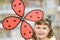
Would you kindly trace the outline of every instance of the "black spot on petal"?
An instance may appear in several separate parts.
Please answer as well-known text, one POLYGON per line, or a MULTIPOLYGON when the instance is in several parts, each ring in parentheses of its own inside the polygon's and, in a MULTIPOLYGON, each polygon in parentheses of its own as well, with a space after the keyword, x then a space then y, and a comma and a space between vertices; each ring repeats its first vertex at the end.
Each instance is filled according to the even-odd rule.
POLYGON ((35 13, 38 14, 38 12, 35 13))
POLYGON ((28 26, 25 25, 24 27, 26 28, 28 26))
POLYGON ((32 16, 29 17, 32 18, 32 16))
POLYGON ((13 21, 16 22, 16 20, 13 21))
POLYGON ((11 27, 11 25, 8 25, 8 27, 11 27))
POLYGON ((41 17, 36 17, 39 19, 41 17))
POLYGON ((26 35, 26 33, 23 34, 26 35))
POLYGON ((13 6, 16 7, 16 5, 13 6))
POLYGON ((18 4, 21 5, 21 3, 18 4))
POLYGON ((19 9, 18 12, 21 12, 19 9))
POLYGON ((5 21, 8 22, 8 20, 5 21))
POLYGON ((28 32, 31 33, 31 31, 28 32))

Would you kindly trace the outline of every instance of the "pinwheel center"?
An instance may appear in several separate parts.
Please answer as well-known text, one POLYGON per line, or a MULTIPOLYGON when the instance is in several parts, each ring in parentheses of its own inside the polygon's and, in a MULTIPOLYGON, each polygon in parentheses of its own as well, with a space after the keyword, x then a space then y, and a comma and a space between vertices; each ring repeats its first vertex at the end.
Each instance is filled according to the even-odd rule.
POLYGON ((22 22, 24 19, 22 16, 21 18, 22 22))

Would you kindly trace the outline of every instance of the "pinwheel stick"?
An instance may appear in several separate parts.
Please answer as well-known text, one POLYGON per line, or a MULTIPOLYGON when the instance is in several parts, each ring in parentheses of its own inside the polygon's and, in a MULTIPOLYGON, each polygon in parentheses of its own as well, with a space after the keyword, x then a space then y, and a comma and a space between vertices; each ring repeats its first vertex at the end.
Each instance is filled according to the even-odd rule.
POLYGON ((30 39, 26 39, 24 40, 28 40, 30 39))

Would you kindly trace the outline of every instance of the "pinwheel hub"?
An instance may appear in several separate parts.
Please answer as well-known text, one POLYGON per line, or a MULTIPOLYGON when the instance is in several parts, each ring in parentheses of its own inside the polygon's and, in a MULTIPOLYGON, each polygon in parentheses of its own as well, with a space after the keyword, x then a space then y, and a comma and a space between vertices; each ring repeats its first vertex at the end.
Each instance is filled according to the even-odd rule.
POLYGON ((22 22, 24 19, 22 16, 21 18, 22 22))

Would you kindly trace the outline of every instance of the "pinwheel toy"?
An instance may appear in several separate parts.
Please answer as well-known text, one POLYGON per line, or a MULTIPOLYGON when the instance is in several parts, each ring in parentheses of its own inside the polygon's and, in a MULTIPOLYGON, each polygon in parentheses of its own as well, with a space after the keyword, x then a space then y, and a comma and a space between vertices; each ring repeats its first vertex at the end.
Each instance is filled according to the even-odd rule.
POLYGON ((24 39, 27 39, 32 37, 33 35, 33 30, 30 24, 25 21, 25 19, 31 21, 37 21, 43 19, 43 15, 44 16, 42 11, 38 9, 37 9, 30 11, 24 18, 24 14, 25 8, 24 4, 22 0, 14 0, 12 3, 12 7, 13 11, 20 17, 10 16, 5 18, 2 22, 3 27, 8 30, 15 29, 13 28, 17 27, 17 26, 21 21, 22 23, 21 22, 20 32, 21 34, 24 39))

